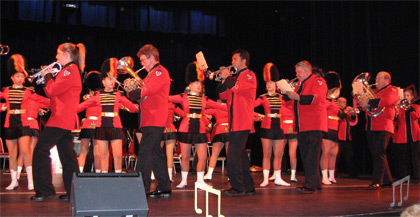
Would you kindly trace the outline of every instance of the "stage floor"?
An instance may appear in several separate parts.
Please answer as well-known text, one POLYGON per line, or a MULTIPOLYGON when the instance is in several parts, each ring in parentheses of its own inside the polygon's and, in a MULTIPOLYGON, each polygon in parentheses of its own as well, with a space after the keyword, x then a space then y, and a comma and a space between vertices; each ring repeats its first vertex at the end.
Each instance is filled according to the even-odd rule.
MULTIPOLYGON (((359 179, 353 179, 337 178, 337 184, 323 187, 322 191, 307 196, 296 191, 296 187, 301 186, 304 180, 303 172, 298 172, 298 183, 288 187, 276 186, 271 181, 269 187, 262 188, 258 186, 262 180, 262 172, 253 173, 257 194, 253 196, 234 197, 222 195, 221 214, 225 216, 399 216, 402 210, 409 206, 420 202, 419 183, 410 183, 408 200, 403 202, 402 209, 391 209, 389 204, 393 202, 393 188, 384 188, 379 191, 368 190, 367 186, 370 184, 370 176, 363 176, 359 179)), ((3 169, 1 174, 0 207, 0 216, 71 216, 70 202, 63 202, 58 199, 58 195, 64 194, 64 188, 60 174, 54 174, 53 181, 57 192, 57 196, 44 202, 32 202, 28 200, 35 193, 27 190, 26 176, 21 177, 18 190, 6 192, 5 188, 10 182, 10 175, 3 169)), ((174 176, 174 183, 172 183, 173 192, 171 198, 148 198, 149 216, 205 216, 205 194, 203 190, 198 193, 198 207, 203 209, 203 214, 196 214, 194 208, 194 183, 196 176, 190 173, 188 180, 189 186, 185 189, 176 189, 175 187, 180 181, 180 174, 178 171, 174 176)), ((217 189, 221 190, 229 187, 226 174, 221 174, 221 168, 217 167, 213 175, 213 180, 209 182, 217 189)), ((209 194, 209 214, 217 217, 217 196, 209 194)), ((399 202, 399 186, 396 190, 396 201, 399 202)), ((288 182, 291 176, 283 174, 283 179, 288 182)), ((403 196, 406 196, 407 184, 403 186, 403 196)), ((124 202, 123 198, 117 198, 115 202, 124 202)))

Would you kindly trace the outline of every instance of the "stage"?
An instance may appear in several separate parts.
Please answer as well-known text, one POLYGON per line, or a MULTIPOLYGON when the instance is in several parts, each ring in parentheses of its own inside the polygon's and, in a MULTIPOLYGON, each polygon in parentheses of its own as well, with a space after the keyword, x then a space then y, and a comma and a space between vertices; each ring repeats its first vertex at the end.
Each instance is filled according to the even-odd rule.
MULTIPOLYGON (((296 187, 301 186, 304 180, 303 172, 299 171, 297 176, 298 184, 293 183, 290 187, 276 186, 271 181, 269 187, 262 188, 258 186, 262 180, 262 172, 253 172, 257 195, 236 197, 222 195, 221 214, 225 216, 399 216, 403 209, 409 206, 420 202, 419 195, 419 183, 410 183, 408 200, 404 201, 401 209, 391 209, 389 204, 393 202, 393 188, 384 188, 380 191, 368 190, 367 186, 370 184, 370 176, 362 176, 358 179, 337 178, 337 184, 327 186, 323 185, 322 191, 307 195, 297 192, 296 187)), ((28 191, 25 174, 20 178, 18 191, 5 191, 5 187, 10 183, 10 176, 6 170, 1 170, 1 201, 0 216, 71 216, 70 202, 59 201, 58 195, 64 194, 64 189, 60 174, 55 174, 53 180, 58 196, 43 202, 32 202, 28 199, 34 195, 34 191, 28 191)), ((174 176, 173 190, 170 198, 148 198, 149 216, 205 216, 205 191, 198 191, 198 207, 203 209, 203 214, 196 214, 194 208, 194 183, 196 176, 190 173, 188 180, 189 186, 185 189, 176 189, 175 187, 181 180, 180 174, 178 171, 174 176)), ((213 179, 210 183, 217 189, 221 190, 229 187, 226 174, 221 174, 221 167, 217 167, 213 175, 213 179)), ((217 217, 217 196, 209 194, 209 214, 217 217)), ((285 181, 289 182, 290 175, 285 174, 281 175, 285 181)), ((407 194, 407 184, 405 183, 403 189, 403 198, 407 194)), ((399 186, 396 190, 396 202, 399 203, 399 186)), ((116 203, 123 203, 125 198, 115 198, 116 203)))

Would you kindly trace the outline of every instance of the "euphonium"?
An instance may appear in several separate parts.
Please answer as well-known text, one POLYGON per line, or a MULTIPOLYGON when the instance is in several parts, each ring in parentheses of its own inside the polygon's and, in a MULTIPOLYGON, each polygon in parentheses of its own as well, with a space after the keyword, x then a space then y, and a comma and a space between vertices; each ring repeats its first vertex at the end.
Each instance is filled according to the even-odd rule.
POLYGON ((59 62, 54 62, 50 64, 43 69, 33 74, 28 77, 28 80, 32 82, 32 81, 36 79, 36 84, 44 84, 45 82, 45 80, 43 76, 42 77, 42 72, 46 71, 47 70, 51 69, 52 71, 51 73, 54 78, 62 68, 61 64, 57 63, 59 62), (57 66, 58 68, 54 67, 57 66))
MULTIPOLYGON (((117 67, 117 71, 123 71, 131 75, 134 79, 126 79, 124 82, 124 89, 128 91, 131 91, 139 88, 145 86, 145 84, 144 82, 131 67, 130 64, 130 58, 132 61, 131 57, 122 57, 118 62, 117 67)), ((143 69, 144 67, 141 69, 137 71, 139 71, 143 69)))
MULTIPOLYGON (((353 80, 352 85, 353 89, 352 94, 355 99, 359 102, 359 100, 363 97, 365 97, 369 99, 369 100, 373 99, 377 99, 376 95, 371 88, 371 86, 373 86, 377 84, 373 84, 369 85, 368 82, 370 78, 369 72, 365 72, 360 74, 353 80), (357 87, 361 85, 363 87, 363 91, 355 92, 355 87, 357 87)), ((376 117, 382 114, 385 109, 385 107, 379 108, 375 108, 366 107, 362 108, 367 112, 367 114, 373 117, 376 117)))
POLYGON ((207 76, 210 80, 214 80, 213 79, 218 82, 220 82, 222 81, 221 72, 224 70, 229 70, 230 74, 232 75, 236 74, 236 68, 232 65, 226 67, 224 66, 220 67, 219 70, 215 71, 213 71, 207 70, 205 74, 206 74, 206 78, 207 76))

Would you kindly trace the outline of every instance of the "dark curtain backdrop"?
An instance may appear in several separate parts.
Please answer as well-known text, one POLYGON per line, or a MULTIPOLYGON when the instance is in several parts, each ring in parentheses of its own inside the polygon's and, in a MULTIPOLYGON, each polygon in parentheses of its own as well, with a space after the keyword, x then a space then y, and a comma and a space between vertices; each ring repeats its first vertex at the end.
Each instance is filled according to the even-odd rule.
MULTIPOLYGON (((10 54, 19 53, 27 57, 29 68, 37 68, 55 61, 57 46, 64 42, 83 43, 87 46, 86 71, 99 70, 102 63, 106 58, 130 56, 135 60, 134 70, 141 68, 136 54, 139 48, 145 44, 151 43, 159 49, 162 64, 167 67, 175 84, 175 93, 181 93, 186 86, 185 79, 185 68, 188 63, 195 60, 195 54, 202 50, 212 71, 231 64, 231 52, 238 48, 248 49, 251 55, 250 67, 258 76, 258 95, 265 93, 265 84, 262 77, 262 70, 265 63, 272 62, 279 68, 281 78, 295 78, 294 66, 298 61, 307 60, 322 67, 325 71, 334 70, 340 74, 343 86, 342 94, 351 104, 351 83, 355 76, 363 72, 370 72, 373 80, 379 70, 389 71, 392 76, 392 82, 395 86, 404 87, 414 84, 419 88, 419 2, 386 1, 382 2, 331 2, 327 1, 313 2, 203 2, 81 1, 1 1, 1 36, 0 43, 10 45, 11 51, 9 55, 1 56, 1 86, 5 87, 11 83, 6 71, 6 62, 10 54), (62 7, 66 3, 76 3, 77 9, 62 7)), ((358 147, 357 160, 358 168, 367 174, 371 171, 370 155, 365 138, 364 127, 364 113, 359 115, 359 124, 353 128, 354 143, 358 147)), ((206 94, 214 100, 217 82, 206 80, 206 94)))

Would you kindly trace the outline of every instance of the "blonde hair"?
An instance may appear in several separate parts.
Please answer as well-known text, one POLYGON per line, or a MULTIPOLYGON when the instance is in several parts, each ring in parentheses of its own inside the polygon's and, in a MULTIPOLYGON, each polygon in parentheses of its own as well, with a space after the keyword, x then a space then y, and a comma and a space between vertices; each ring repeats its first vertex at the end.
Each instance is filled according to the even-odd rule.
POLYGON ((83 72, 85 67, 85 63, 86 49, 84 45, 85 44, 80 43, 76 45, 72 43, 64 43, 60 45, 59 44, 59 49, 70 54, 70 57, 72 61, 74 61, 79 68, 80 71, 83 72))

